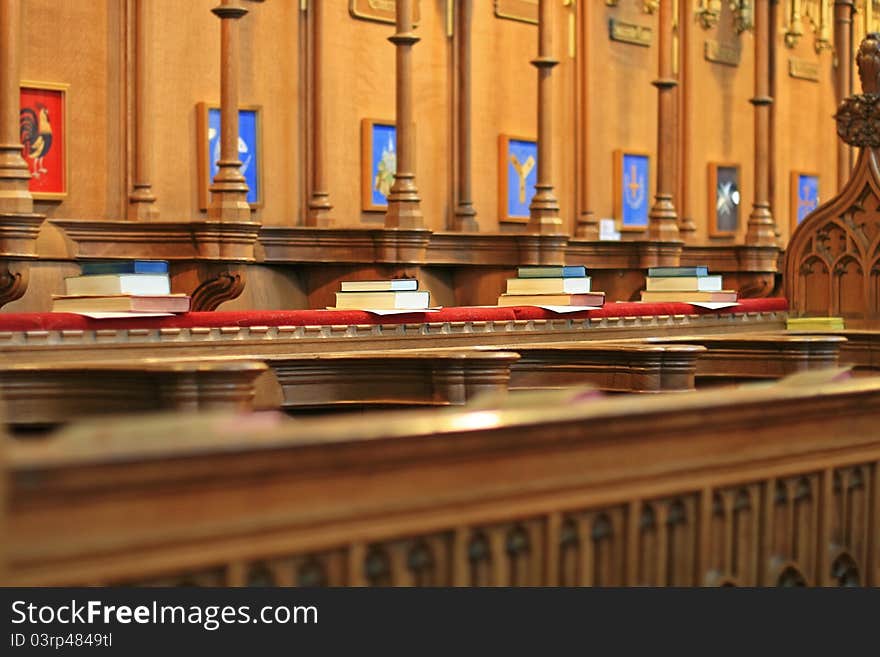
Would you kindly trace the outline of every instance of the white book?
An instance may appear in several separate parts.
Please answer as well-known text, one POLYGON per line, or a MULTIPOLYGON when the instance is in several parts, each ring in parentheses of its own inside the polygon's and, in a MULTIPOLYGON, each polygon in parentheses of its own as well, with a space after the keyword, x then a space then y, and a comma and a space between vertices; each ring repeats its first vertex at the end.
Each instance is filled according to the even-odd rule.
POLYGON ((66 295, 163 295, 170 294, 170 280, 168 274, 101 274, 99 275, 87 275, 65 278, 66 295))
POLYGON ((722 275, 709 275, 709 276, 687 277, 648 277, 646 290, 651 291, 685 292, 694 291, 722 291, 722 275))
POLYGON ((507 280, 506 293, 515 295, 554 294, 582 294, 590 292, 591 277, 584 277, 562 278, 516 278, 507 280))
POLYGON ((391 279, 389 280, 359 281, 343 281, 340 288, 342 292, 366 292, 405 291, 413 291, 418 289, 418 280, 414 279, 391 279))
POLYGON ((428 291, 395 291, 390 292, 336 292, 336 309, 405 309, 420 310, 429 308, 430 296, 428 291))

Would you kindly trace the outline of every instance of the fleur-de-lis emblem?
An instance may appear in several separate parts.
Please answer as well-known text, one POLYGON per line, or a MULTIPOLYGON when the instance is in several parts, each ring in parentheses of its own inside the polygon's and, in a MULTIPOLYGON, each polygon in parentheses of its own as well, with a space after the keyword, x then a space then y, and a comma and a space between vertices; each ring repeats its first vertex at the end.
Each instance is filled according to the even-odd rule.
POLYGON ((639 173, 635 164, 631 164, 629 173, 624 172, 624 193, 625 201, 631 209, 636 210, 640 208, 645 198, 645 180, 643 175, 639 173))

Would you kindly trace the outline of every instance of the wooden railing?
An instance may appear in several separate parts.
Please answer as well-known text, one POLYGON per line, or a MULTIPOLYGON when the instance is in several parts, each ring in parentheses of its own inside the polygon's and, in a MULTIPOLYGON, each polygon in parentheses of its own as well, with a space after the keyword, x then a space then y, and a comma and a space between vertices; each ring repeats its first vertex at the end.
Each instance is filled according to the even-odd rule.
POLYGON ((355 417, 287 421, 272 415, 132 418, 73 426, 48 439, 6 442, 7 539, 3 541, 7 585, 115 584, 284 585, 797 585, 880 585, 880 381, 872 377, 808 387, 778 384, 668 396, 616 397, 585 402, 530 405, 526 397, 505 408, 387 414, 378 423, 355 417))

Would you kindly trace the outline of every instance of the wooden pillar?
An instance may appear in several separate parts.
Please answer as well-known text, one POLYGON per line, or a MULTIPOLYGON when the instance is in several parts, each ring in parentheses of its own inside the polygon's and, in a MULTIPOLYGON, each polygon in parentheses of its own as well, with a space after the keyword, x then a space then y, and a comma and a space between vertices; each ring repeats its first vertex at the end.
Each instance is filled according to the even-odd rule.
POLYGON ((312 170, 311 189, 306 224, 310 226, 328 227, 333 224, 330 214, 332 208, 327 181, 326 150, 326 113, 323 108, 324 97, 323 93, 323 39, 322 34, 324 22, 323 15, 325 2, 317 1, 310 4, 308 10, 312 12, 311 83, 312 125, 312 170))
POLYGON ((677 10, 676 21, 677 46, 674 51, 674 74, 679 84, 675 92, 675 121, 677 133, 676 147, 675 180, 674 188, 676 192, 674 204, 678 213, 678 225, 681 239, 686 242, 694 238, 697 228, 691 214, 687 196, 689 185, 689 111, 692 107, 688 102, 687 91, 689 87, 691 74, 689 52, 693 28, 691 5, 687 2, 676 1, 674 5, 677 10))
POLYGON ((247 200, 248 186, 240 171, 241 163, 238 156, 239 123, 238 118, 240 57, 238 19, 247 14, 249 10, 237 5, 237 0, 221 0, 221 4, 211 11, 221 19, 221 154, 216 175, 210 188, 212 195, 208 214, 209 218, 220 221, 238 221, 247 222, 251 220, 250 207, 247 200))
POLYGON ((456 207, 454 212, 452 230, 475 233, 479 229, 472 198, 471 129, 472 124, 471 109, 471 61, 472 57, 471 28, 473 8, 473 0, 461 0, 457 5, 457 28, 455 32, 458 59, 456 67, 458 98, 457 145, 458 154, 458 171, 456 207))
POLYGON ((33 212, 33 198, 29 191, 30 171, 21 154, 22 149, 19 134, 22 9, 22 0, 0 0, 0 212, 24 214, 33 212))
POLYGON ((424 227, 424 221, 420 205, 420 199, 415 179, 415 151, 413 115, 413 75, 412 52, 413 46, 421 39, 414 34, 413 15, 413 0, 396 0, 396 33, 388 39, 396 46, 396 121, 397 143, 397 169, 392 187, 388 197, 388 207, 385 219, 385 227, 411 229, 424 227))
POLYGON ((538 51, 538 55, 531 63, 537 68, 538 88, 538 105, 537 109, 538 121, 538 152, 536 192, 531 201, 528 227, 531 232, 544 233, 560 233, 562 221, 559 215, 559 205, 555 196, 552 180, 552 83, 551 72, 558 62, 552 55, 552 4, 551 0, 539 0, 538 51))
POLYGON ((770 210, 769 190, 770 182, 770 107, 773 101, 769 90, 770 80, 769 49, 770 41, 770 0, 755 0, 754 27, 755 57, 755 95, 750 101, 755 107, 755 143, 754 194, 753 209, 749 217, 745 242, 749 246, 776 246, 776 226, 770 210))
POLYGON ((149 221, 157 219, 159 214, 151 184, 152 164, 152 146, 151 121, 148 114, 150 85, 148 78, 147 56, 149 41, 147 30, 147 0, 135 0, 135 14, 134 18, 135 42, 134 117, 134 176, 128 206, 127 217, 132 220, 149 221))
MULTIPOLYGON (((854 4, 853 0, 835 0, 834 9, 834 23, 835 27, 834 36, 836 65, 835 86, 836 103, 841 103, 844 99, 852 94, 852 63, 854 58, 853 23, 854 4)), ((837 140, 837 187, 839 193, 848 180, 852 169, 853 153, 852 148, 842 140, 837 140)))
POLYGON ((576 5, 576 76, 575 87, 576 141, 575 146, 577 154, 578 179, 577 194, 578 212, 575 233, 577 237, 589 240, 599 240, 599 223, 591 208, 590 193, 590 169, 589 146, 591 121, 590 110, 589 74, 591 62, 589 49, 590 41, 587 35, 590 26, 593 3, 579 1, 576 5))
POLYGON ((673 199, 675 142, 678 138, 677 123, 674 116, 675 110, 675 102, 674 93, 677 82, 673 75, 673 43, 674 9, 673 0, 661 0, 659 4, 658 44, 659 54, 658 79, 653 82, 658 91, 658 115, 657 168, 655 201, 650 211, 648 231, 650 239, 658 241, 675 241, 679 239, 679 232, 673 199))

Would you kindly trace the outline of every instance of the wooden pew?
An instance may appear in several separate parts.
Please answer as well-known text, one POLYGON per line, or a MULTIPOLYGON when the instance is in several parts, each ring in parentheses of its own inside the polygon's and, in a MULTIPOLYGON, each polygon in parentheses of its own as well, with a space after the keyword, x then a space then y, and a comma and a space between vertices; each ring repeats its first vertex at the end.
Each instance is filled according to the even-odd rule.
POLYGON ((282 392, 282 407, 287 410, 398 407, 415 405, 434 406, 461 405, 479 394, 507 390, 513 364, 520 358, 516 353, 502 351, 490 352, 474 350, 414 350, 279 356, 269 355, 263 358, 272 368, 282 392))
POLYGON ((255 395, 255 380, 269 369, 264 363, 249 360, 207 359, 195 361, 166 361, 155 359, 86 363, 29 363, 0 365, 0 396, 5 407, 5 416, 8 423, 19 427, 55 425, 77 417, 96 415, 157 410, 202 411, 248 411, 252 409, 255 395))
POLYGON ((643 341, 648 344, 689 344, 705 346, 706 351, 700 354, 696 364, 696 375, 698 384, 714 384, 763 379, 778 379, 796 372, 834 367, 838 365, 841 349, 848 342, 846 338, 834 335, 798 335, 781 332, 772 334, 704 335, 647 338, 643 341))
POLYGON ((880 380, 865 378, 813 386, 765 385, 679 395, 613 396, 581 404, 547 404, 545 392, 536 407, 523 397, 504 409, 462 409, 388 413, 377 423, 351 417, 286 419, 271 415, 126 418, 72 425, 50 438, 6 442, 7 537, 3 544, 7 585, 159 583, 314 585, 719 585, 879 585, 880 577, 880 380))
POLYGON ((507 345, 499 348, 518 353, 521 358, 511 365, 510 390, 532 390, 591 384, 606 392, 677 392, 694 390, 697 362, 706 350, 703 346, 686 344, 666 345, 652 345, 628 343, 587 342, 507 345))

